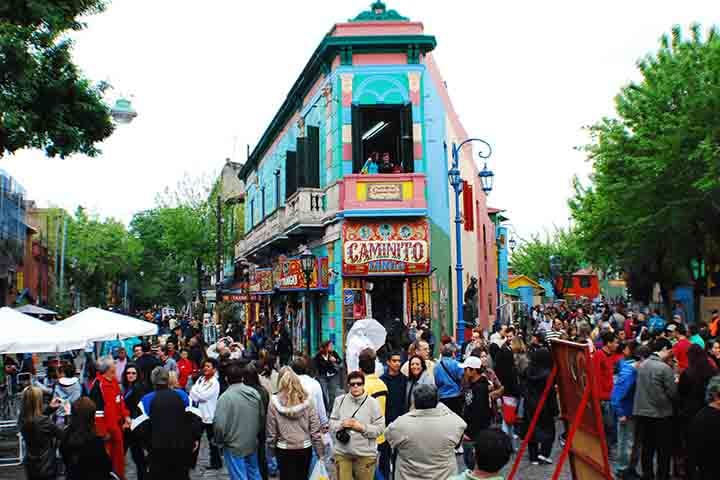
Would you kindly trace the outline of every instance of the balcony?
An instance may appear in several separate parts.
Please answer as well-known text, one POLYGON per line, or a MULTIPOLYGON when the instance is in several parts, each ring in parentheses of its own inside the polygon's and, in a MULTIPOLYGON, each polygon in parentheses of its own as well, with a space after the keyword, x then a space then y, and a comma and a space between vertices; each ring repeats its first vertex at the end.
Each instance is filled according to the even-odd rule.
POLYGON ((339 206, 338 216, 342 216, 346 218, 359 217, 405 216, 426 216, 428 212, 425 193, 426 189, 426 178, 424 174, 418 173, 406 173, 402 174, 346 175, 340 183, 339 206))
POLYGON ((291 248, 294 244, 304 243, 306 236, 315 234, 320 235, 326 223, 335 217, 335 212, 326 209, 325 193, 322 189, 312 188, 301 188, 287 199, 284 205, 269 215, 245 235, 246 236, 235 245, 235 258, 246 257, 262 254, 265 249, 274 248, 291 248))

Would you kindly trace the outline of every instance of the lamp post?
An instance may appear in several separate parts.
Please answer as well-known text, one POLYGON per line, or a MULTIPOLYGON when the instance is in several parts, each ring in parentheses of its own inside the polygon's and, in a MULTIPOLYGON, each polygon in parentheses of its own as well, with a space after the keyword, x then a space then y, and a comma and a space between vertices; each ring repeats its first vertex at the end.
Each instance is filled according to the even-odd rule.
POLYGON ((313 272, 315 268, 316 257, 306 245, 300 255, 301 265, 305 278, 305 300, 304 304, 305 308, 304 310, 306 331, 307 351, 309 356, 311 353, 311 339, 310 316, 310 284, 313 272))
POLYGON ((514 237, 509 240, 509 245, 511 252, 511 254, 515 252, 514 251, 517 245, 517 242, 514 237))
MULTIPOLYGON (((487 152, 482 151, 478 154, 481 159, 488 159, 492 153, 492 149, 489 143, 479 138, 471 138, 465 140, 458 145, 453 142, 451 151, 452 155, 452 166, 448 172, 449 183, 453 188, 455 195, 455 221, 456 259, 456 277, 457 289, 456 293, 457 305, 457 333, 456 333, 460 354, 462 354, 465 334, 465 325, 463 307, 462 250, 461 227, 462 219, 460 213, 460 194, 462 190, 463 179, 462 179, 459 168, 459 155, 463 147, 467 144, 473 142, 480 142, 487 150, 487 152)), ((485 193, 489 194, 493 187, 494 173, 487 168, 487 163, 479 175, 482 184, 482 188, 485 193)), ((444 144, 445 151, 447 151, 447 144, 444 144)))

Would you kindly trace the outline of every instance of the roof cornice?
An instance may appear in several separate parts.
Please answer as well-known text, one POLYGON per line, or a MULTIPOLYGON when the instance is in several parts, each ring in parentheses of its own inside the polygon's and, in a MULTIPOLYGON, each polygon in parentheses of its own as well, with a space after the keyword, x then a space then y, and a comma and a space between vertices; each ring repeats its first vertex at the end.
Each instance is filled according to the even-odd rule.
POLYGON ((275 115, 240 171, 238 175, 240 179, 246 179, 250 172, 255 169, 259 161, 265 154, 278 134, 301 105, 302 100, 314 83, 321 72, 329 70, 329 66, 340 51, 350 49, 355 53, 380 52, 396 51, 401 52, 407 52, 409 47, 413 47, 424 54, 433 50, 436 46, 436 40, 434 36, 426 35, 384 35, 362 36, 332 36, 326 35, 291 88, 285 100, 275 115))

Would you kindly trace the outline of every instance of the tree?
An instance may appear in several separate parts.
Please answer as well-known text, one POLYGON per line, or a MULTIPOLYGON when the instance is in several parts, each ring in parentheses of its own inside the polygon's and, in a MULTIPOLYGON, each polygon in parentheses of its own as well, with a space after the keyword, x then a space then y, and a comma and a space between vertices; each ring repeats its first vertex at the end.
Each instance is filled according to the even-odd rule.
POLYGON ((110 135, 113 130, 109 108, 101 98, 107 84, 94 85, 83 76, 71 58, 72 43, 66 34, 86 27, 77 18, 103 11, 106 5, 105 0, 59 0, 51 1, 5 0, 0 3, 0 157, 23 148, 41 148, 50 157, 59 156, 63 158, 74 153, 80 153, 95 157, 99 152, 95 145, 110 135))
POLYGON ((215 267, 216 221, 212 191, 211 177, 205 176, 195 179, 186 176, 176 185, 175 189, 166 189, 156 199, 156 207, 136 214, 130 224, 130 231, 142 243, 144 255, 140 263, 141 278, 135 280, 139 284, 137 295, 142 305, 163 304, 178 304, 180 300, 189 301, 198 283, 197 263, 199 258, 201 265, 215 267), (192 283, 186 280, 191 278, 196 280, 192 283))
POLYGON ((67 244, 65 259, 69 285, 75 286, 75 291, 80 294, 83 305, 105 306, 120 297, 120 283, 135 274, 142 250, 142 246, 136 238, 132 237, 122 223, 111 218, 102 220, 96 215, 88 213, 80 206, 74 216, 68 219, 67 244))
POLYGON ((583 148, 594 165, 590 185, 584 186, 576 180, 574 194, 569 203, 577 228, 581 246, 591 263, 617 267, 627 273, 631 291, 638 298, 647 300, 653 283, 659 282, 665 302, 670 302, 669 292, 677 283, 694 280, 697 288, 703 284, 703 278, 693 274, 692 264, 712 265, 719 262, 717 236, 720 226, 720 176, 720 37, 714 28, 704 35, 697 24, 690 29, 690 38, 684 38, 680 27, 673 27, 671 35, 662 36, 659 51, 637 62, 643 80, 624 87, 615 99, 617 118, 604 118, 589 128, 591 142, 583 148))
MULTIPOLYGON (((529 241, 522 241, 512 256, 511 261, 513 273, 519 274, 538 279, 555 279, 559 277, 566 279, 582 266, 583 258, 575 231, 557 228, 551 233, 547 233, 543 239, 538 235, 533 236, 529 241)), ((556 291, 556 296, 562 296, 562 292, 556 291)), ((552 281, 553 287, 556 288, 556 282, 552 281)), ((563 284, 568 285, 567 280, 563 284)))

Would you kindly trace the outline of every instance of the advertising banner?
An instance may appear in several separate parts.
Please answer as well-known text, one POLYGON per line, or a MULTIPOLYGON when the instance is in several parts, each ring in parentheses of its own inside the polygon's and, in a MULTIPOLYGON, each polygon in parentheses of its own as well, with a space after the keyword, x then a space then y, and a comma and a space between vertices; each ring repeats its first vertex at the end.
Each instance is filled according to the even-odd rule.
MULTIPOLYGON (((301 260, 298 258, 291 258, 280 255, 274 265, 272 271, 272 278, 274 286, 281 291, 290 291, 305 290, 306 286, 305 275, 302 269, 301 260)), ((310 290, 327 289, 328 285, 328 261, 327 257, 320 257, 316 259, 316 264, 310 282, 310 290)))
POLYGON ((343 259, 342 268, 344 276, 389 275, 426 275, 430 273, 429 227, 427 219, 400 221, 391 222, 379 221, 346 221, 343 225, 343 259))

